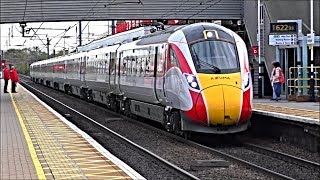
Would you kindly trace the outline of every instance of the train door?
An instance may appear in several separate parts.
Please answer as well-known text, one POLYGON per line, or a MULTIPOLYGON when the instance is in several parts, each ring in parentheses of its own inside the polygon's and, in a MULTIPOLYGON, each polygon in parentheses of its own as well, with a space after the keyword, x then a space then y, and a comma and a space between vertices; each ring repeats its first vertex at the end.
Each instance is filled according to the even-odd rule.
POLYGON ((164 87, 165 81, 166 64, 167 54, 167 44, 163 44, 160 46, 158 46, 158 49, 156 53, 155 60, 155 68, 154 70, 156 74, 156 80, 155 78, 156 84, 156 93, 157 99, 161 102, 163 102, 166 97, 165 90, 165 85, 164 87))
POLYGON ((109 73, 109 74, 111 91, 112 90, 115 94, 117 90, 117 76, 116 78, 117 74, 116 67, 117 67, 116 52, 111 52, 110 55, 109 73))
POLYGON ((106 75, 105 78, 106 85, 108 90, 112 89, 110 87, 110 76, 109 72, 111 71, 109 71, 110 57, 111 57, 110 53, 106 53, 103 59, 104 60, 104 64, 105 74, 106 75))
POLYGON ((82 56, 84 57, 80 57, 80 73, 79 71, 80 75, 80 80, 83 86, 86 86, 85 80, 86 68, 86 56, 82 56))
POLYGON ((63 76, 64 82, 66 82, 66 78, 67 74, 66 75, 67 71, 67 60, 64 60, 63 63, 63 76))

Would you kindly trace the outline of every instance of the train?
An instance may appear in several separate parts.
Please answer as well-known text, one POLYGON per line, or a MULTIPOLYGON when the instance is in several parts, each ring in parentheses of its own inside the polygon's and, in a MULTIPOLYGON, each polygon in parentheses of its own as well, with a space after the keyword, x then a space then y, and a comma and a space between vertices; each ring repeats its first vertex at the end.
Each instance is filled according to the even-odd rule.
POLYGON ((30 65, 30 76, 33 81, 81 98, 90 101, 102 104, 113 110, 128 116, 137 116, 161 123, 167 131, 177 134, 204 133, 215 134, 232 134, 247 130, 249 126, 252 113, 252 100, 253 96, 251 75, 246 45, 239 35, 227 28, 213 23, 197 23, 188 25, 172 26, 132 40, 127 42, 111 44, 100 48, 36 62, 30 65))

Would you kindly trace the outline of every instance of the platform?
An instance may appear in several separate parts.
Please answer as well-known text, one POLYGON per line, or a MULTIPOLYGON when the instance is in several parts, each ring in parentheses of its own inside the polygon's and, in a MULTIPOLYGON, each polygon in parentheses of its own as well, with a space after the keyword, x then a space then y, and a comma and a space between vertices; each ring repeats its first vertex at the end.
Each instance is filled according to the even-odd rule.
POLYGON ((318 102, 301 102, 289 101, 285 100, 273 101, 269 99, 253 99, 253 113, 269 116, 284 119, 301 122, 305 123, 312 124, 320 125, 320 103, 318 102))
POLYGON ((28 91, 18 84, 17 93, 3 93, 3 80, 1 80, 0 118, 1 124, 1 144, 0 148, 1 154, 1 158, 0 179, 144 179, 143 177, 123 162, 106 150, 88 135, 69 122, 60 115, 37 98, 28 91))

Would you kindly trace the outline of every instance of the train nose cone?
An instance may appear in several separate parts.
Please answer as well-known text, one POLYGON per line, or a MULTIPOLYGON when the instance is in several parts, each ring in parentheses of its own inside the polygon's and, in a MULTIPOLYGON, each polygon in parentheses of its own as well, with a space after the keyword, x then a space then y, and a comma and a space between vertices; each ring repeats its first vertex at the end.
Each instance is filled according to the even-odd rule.
POLYGON ((240 115, 241 101, 240 96, 241 98, 241 89, 240 89, 236 87, 225 85, 219 85, 215 86, 209 87, 203 90, 203 93, 205 96, 206 101, 207 105, 208 123, 211 125, 229 125, 236 124, 240 115))
POLYGON ((241 110, 242 94, 240 73, 233 73, 235 74, 221 75, 212 75, 200 74, 199 78, 201 82, 202 92, 206 106, 208 121, 208 125, 231 125, 236 124, 239 118, 241 110))

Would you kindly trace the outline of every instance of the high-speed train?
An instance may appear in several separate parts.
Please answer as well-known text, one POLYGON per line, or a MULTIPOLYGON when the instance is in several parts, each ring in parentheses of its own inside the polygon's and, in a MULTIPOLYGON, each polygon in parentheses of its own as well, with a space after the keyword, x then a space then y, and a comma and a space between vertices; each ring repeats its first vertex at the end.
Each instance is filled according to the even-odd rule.
POLYGON ((247 130, 252 112, 252 83, 246 46, 243 40, 234 32, 224 27, 210 23, 197 23, 192 25, 173 26, 142 37, 136 40, 127 43, 117 44, 89 51, 41 61, 31 64, 30 70, 31 80, 68 93, 79 96, 84 99, 101 103, 116 111, 129 115, 139 116, 162 123, 168 131, 179 134, 183 133, 196 132, 218 134, 234 133, 247 130))

